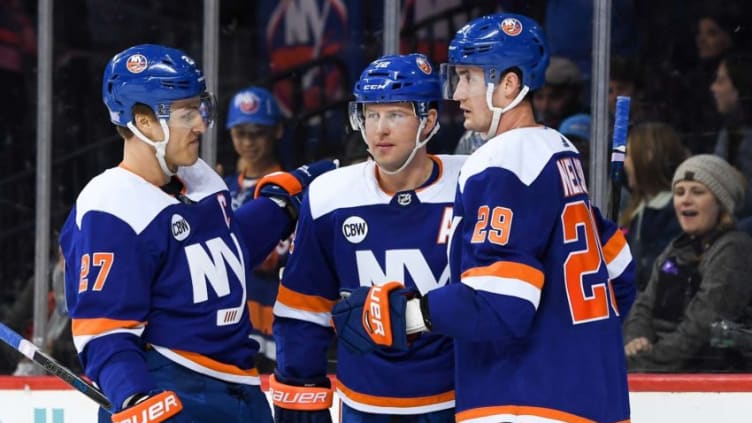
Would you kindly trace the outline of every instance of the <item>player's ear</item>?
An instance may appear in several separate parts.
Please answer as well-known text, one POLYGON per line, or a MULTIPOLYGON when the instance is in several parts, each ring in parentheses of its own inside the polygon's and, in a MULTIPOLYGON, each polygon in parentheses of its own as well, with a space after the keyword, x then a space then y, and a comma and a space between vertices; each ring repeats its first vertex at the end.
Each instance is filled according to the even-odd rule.
POLYGON ((522 89, 521 81, 519 75, 513 71, 508 71, 502 78, 499 84, 502 88, 506 97, 512 98, 516 97, 518 92, 522 89))
POLYGON ((146 113, 143 113, 138 111, 134 111, 133 116, 133 121, 135 126, 143 133, 148 133, 154 121, 150 115, 146 113))
POLYGON ((427 136, 433 129, 437 122, 438 118, 438 113, 437 109, 430 109, 427 116, 425 125, 422 131, 423 132, 422 136, 427 136))

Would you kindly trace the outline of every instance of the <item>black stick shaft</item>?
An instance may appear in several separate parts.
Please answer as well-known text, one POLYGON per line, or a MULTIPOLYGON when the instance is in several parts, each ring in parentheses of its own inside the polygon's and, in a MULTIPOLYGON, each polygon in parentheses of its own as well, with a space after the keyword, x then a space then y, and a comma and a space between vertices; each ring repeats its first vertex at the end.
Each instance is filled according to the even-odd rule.
POLYGON ((4 324, 0 322, 0 339, 42 367, 49 373, 61 379, 77 390, 85 395, 107 410, 111 409, 111 403, 108 399, 101 391, 43 352, 35 345, 22 337, 17 333, 4 324))

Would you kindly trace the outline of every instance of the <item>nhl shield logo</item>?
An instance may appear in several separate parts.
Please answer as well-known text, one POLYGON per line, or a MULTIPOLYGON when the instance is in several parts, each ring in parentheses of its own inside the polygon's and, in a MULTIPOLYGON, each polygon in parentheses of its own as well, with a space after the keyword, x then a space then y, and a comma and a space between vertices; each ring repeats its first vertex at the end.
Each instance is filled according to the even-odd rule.
POLYGON ((399 193, 397 199, 397 203, 401 206, 406 206, 412 203, 412 197, 411 193, 407 192, 403 192, 405 193, 399 193))

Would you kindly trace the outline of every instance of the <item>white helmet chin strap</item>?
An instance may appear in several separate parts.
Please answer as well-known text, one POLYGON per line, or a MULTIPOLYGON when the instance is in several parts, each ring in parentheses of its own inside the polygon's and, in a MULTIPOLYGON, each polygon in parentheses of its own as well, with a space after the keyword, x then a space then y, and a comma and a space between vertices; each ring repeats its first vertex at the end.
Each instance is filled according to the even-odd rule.
POLYGON ((529 91, 529 87, 525 85, 513 101, 504 108, 498 108, 493 105, 492 100, 495 84, 489 82, 487 85, 486 97, 486 101, 489 108, 493 113, 490 127, 484 137, 487 140, 495 136, 499 125, 502 114, 517 106, 522 101, 529 91))
MULTIPOLYGON (((423 141, 420 140, 421 133, 427 122, 427 118, 420 118, 419 126, 416 133, 415 141, 415 145, 409 155, 403 163, 398 169, 391 171, 386 169, 376 161, 380 171, 388 175, 395 175, 402 171, 410 164, 418 150, 426 145, 429 141, 438 131, 440 127, 438 120, 436 122, 433 129, 431 131, 423 141)), ((366 143, 368 145, 364 126, 359 121, 358 125, 363 139, 366 143)))
POLYGON ((173 172, 167 167, 165 159, 166 149, 170 136, 170 132, 165 119, 159 119, 159 122, 165 136, 164 141, 152 141, 139 130, 137 128, 132 122, 128 122, 127 126, 134 134, 138 139, 155 148, 155 155, 164 174, 169 178, 175 175, 175 172, 173 172))

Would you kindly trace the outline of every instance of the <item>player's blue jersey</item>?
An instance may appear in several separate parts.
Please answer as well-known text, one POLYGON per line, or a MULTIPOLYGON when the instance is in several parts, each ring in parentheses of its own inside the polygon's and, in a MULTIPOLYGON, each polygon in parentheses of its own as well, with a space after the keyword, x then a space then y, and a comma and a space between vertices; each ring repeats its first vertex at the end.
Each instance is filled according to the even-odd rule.
MULTIPOLYGON (((278 349, 278 368, 286 378, 309 379, 326 375, 326 350, 331 340, 331 309, 342 293, 360 286, 369 286, 395 280, 424 294, 449 282, 449 273, 446 250, 452 215, 452 205, 458 173, 465 156, 432 156, 439 174, 433 183, 417 190, 394 193, 383 192, 379 187, 375 163, 371 161, 342 168, 323 175, 313 182, 303 203, 289 261, 284 273, 275 309, 274 331, 278 349)), ((383 350, 363 355, 355 354, 340 343, 337 354, 337 390, 343 401, 356 410, 381 414, 417 414, 454 407, 453 345, 449 338, 427 333, 421 335, 407 352, 383 350)))
MULTIPOLYGON (((279 242, 276 248, 271 251, 264 261, 249 274, 248 306, 252 323, 254 328, 252 338, 260 344, 259 352, 273 360, 277 354, 272 335, 273 306, 277 296, 280 270, 286 263, 290 243, 290 239, 286 239, 279 242)), ((258 178, 245 178, 243 171, 224 178, 230 192, 232 208, 234 210, 253 199, 254 193, 258 178)), ((281 171, 281 167, 276 169, 281 171)))
POLYGON ((629 403, 620 316, 625 316, 635 296, 631 255, 622 233, 591 206, 577 149, 555 130, 540 127, 511 130, 490 140, 469 157, 461 171, 455 203, 455 223, 449 250, 452 281, 449 287, 428 295, 433 330, 454 337, 456 349, 457 422, 616 422, 629 420, 629 403))
POLYGON ((257 200, 233 213, 228 191, 221 178, 204 162, 200 160, 192 166, 180 168, 177 176, 184 183, 184 191, 176 196, 169 195, 160 188, 122 167, 109 169, 93 179, 81 192, 61 232, 61 244, 66 262, 66 298, 72 319, 74 341, 88 375, 103 386, 107 395, 117 404, 127 392, 149 392, 149 375, 139 373, 138 357, 147 345, 171 360, 199 373, 233 383, 258 384, 259 380, 253 361, 259 345, 248 337, 251 330, 247 308, 247 280, 253 266, 262 260, 284 234, 290 220, 282 209, 268 199, 257 200), (129 364, 118 372, 118 361, 129 364), (118 374, 124 380, 114 380, 118 374))

